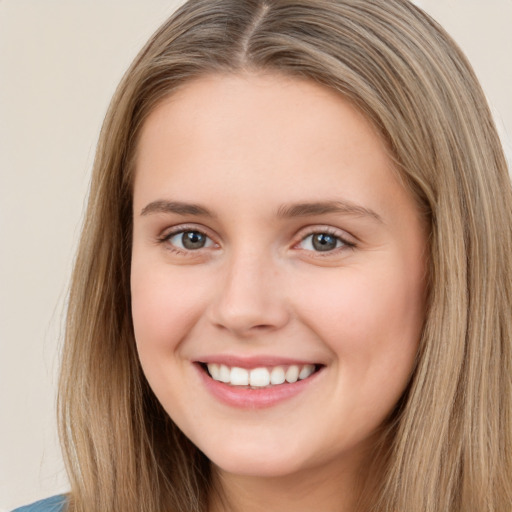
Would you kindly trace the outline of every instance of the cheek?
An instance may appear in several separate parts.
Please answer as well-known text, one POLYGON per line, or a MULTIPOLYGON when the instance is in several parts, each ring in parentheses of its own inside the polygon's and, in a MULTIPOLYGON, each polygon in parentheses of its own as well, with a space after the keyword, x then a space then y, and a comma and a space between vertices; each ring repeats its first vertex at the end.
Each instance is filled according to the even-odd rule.
POLYGON ((388 389, 393 396, 401 393, 413 367, 424 318, 424 287, 420 274, 411 276, 388 265, 381 265, 371 273, 353 268, 344 268, 337 277, 327 276, 319 281, 318 277, 311 283, 302 283, 304 300, 301 306, 310 326, 331 350, 342 369, 343 378, 359 382, 362 387, 388 389), (395 378, 395 386, 390 386, 395 378))
POLYGON ((131 281, 132 307, 132 313, 135 336, 139 352, 142 360, 147 352, 171 353, 178 349, 181 342, 197 321, 201 313, 203 304, 202 287, 190 280, 170 271, 168 267, 161 269, 134 264, 132 268, 131 281))
POLYGON ((370 275, 356 270, 348 269, 339 278, 327 276, 321 284, 317 275, 312 283, 303 283, 303 309, 311 311, 309 316, 318 318, 318 324, 328 327, 333 333, 337 331, 353 333, 354 337, 359 340, 373 332, 380 332, 380 339, 387 332, 402 332, 407 337, 417 333, 421 327, 424 311, 423 287, 419 281, 410 280, 405 276, 387 274, 376 272, 370 275))
POLYGON ((203 310, 204 298, 203 288, 194 280, 172 271, 168 265, 143 265, 133 261, 131 278, 132 312, 135 338, 139 359, 148 383, 162 405, 173 418, 180 411, 186 411, 188 394, 183 392, 183 380, 182 376, 184 361, 182 355, 184 343, 198 322, 203 310))
POLYGON ((310 323, 333 353, 337 372, 336 392, 345 414, 354 425, 359 425, 358 432, 370 432, 376 429, 392 411, 406 388, 414 365, 423 323, 424 307, 422 286, 396 276, 379 272, 372 275, 346 272, 343 280, 344 286, 325 285, 323 295, 310 294, 309 299, 317 304, 316 315, 310 315, 310 323))

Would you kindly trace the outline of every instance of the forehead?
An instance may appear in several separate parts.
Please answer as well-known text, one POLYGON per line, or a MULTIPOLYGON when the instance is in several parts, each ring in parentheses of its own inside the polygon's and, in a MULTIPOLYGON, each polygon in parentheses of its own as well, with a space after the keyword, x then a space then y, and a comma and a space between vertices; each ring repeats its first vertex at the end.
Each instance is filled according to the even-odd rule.
POLYGON ((386 144, 369 121, 337 92, 308 80, 268 74, 248 74, 244 75, 216 75, 204 77, 188 83, 158 105, 147 118, 140 136, 136 160, 135 189, 141 188, 142 182, 165 178, 178 184, 184 180, 196 180, 200 177, 202 184, 216 185, 221 177, 229 183, 251 180, 253 185, 260 181, 267 182, 282 179, 288 182, 287 191, 292 196, 295 187, 306 179, 315 183, 337 181, 341 170, 345 169, 345 179, 356 176, 370 187, 376 177, 363 169, 380 170, 380 177, 395 182, 395 171, 386 144))
POLYGON ((209 138, 222 122, 223 132, 218 135, 230 135, 236 139, 241 133, 262 139, 266 135, 265 143, 274 140, 277 145, 280 141, 305 137, 309 139, 318 125, 327 125, 338 128, 338 132, 331 135, 343 144, 341 127, 345 126, 355 136, 353 129, 356 123, 363 138, 370 136, 384 149, 388 149, 378 132, 362 113, 338 92, 311 80, 274 73, 245 73, 241 74, 217 74, 200 77, 184 84, 154 107, 144 124, 141 139, 151 137, 155 130, 161 130, 163 125, 173 123, 175 129, 179 129, 179 136, 192 135, 197 143, 205 133, 209 138), (232 132, 226 133, 228 122, 232 132))

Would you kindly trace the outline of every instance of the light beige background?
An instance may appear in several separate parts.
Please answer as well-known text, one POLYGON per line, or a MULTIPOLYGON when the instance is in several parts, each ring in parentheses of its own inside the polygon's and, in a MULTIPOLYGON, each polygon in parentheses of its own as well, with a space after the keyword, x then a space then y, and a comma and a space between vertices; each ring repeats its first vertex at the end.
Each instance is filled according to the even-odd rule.
MULTIPOLYGON (((97 136, 108 102, 121 75, 144 42, 180 1, 161 0, 0 0, 0 512, 67 489, 55 432, 54 409, 58 355, 67 285, 81 218, 97 136)), ((425 0, 417 2, 443 24, 461 45, 473 63, 487 93, 506 143, 508 157, 511 162, 512 107, 512 0, 425 0)))

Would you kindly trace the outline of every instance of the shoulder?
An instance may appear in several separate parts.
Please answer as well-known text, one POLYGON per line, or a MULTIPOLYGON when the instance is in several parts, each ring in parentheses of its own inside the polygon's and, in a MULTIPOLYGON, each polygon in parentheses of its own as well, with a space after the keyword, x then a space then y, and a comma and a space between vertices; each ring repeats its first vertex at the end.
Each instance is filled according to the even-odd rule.
POLYGON ((30 505, 19 507, 11 512, 65 512, 66 498, 64 495, 58 495, 34 503, 30 505))

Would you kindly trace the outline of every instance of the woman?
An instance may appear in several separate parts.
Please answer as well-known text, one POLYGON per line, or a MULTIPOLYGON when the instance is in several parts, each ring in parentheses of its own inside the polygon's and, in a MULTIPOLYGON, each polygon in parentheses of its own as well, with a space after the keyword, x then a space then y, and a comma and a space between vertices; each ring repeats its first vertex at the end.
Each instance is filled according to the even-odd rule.
POLYGON ((273 1, 207 0, 188 2, 153 36, 126 74, 112 102, 99 142, 88 210, 73 278, 60 389, 61 434, 72 488, 69 497, 58 501, 70 511, 117 510, 258 510, 507 511, 512 500, 511 473, 511 219, 510 183, 503 154, 482 92, 466 60, 446 34, 420 10, 404 0, 273 1))

